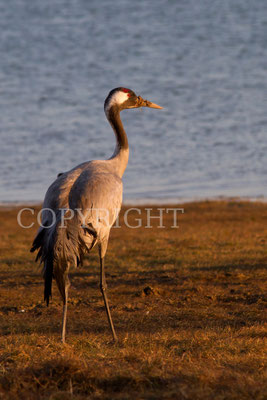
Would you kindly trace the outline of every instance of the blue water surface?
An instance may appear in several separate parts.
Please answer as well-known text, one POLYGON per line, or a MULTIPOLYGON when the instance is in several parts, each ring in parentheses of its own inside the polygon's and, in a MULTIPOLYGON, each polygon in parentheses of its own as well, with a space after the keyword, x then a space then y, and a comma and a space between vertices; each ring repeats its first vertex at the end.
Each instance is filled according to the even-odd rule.
POLYGON ((65 171, 86 160, 108 158, 113 152, 116 140, 103 112, 103 102, 109 91, 116 86, 126 86, 148 99, 164 107, 163 111, 147 109, 127 110, 121 114, 130 143, 130 161, 124 177, 124 197, 126 201, 209 198, 220 196, 267 197, 267 191, 267 4, 266 0, 145 0, 137 2, 126 0, 72 0, 16 0, 8 1, 0 0, 0 108, 1 112, 0 139, 1 178, 0 183, 0 202, 29 201, 41 201, 49 185, 59 172, 65 171))

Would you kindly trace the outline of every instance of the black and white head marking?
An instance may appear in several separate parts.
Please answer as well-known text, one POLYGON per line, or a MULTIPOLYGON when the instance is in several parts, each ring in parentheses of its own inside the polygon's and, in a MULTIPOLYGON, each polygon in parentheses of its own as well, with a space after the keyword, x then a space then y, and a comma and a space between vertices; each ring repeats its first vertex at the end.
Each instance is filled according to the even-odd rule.
POLYGON ((111 107, 116 106, 121 109, 126 108, 131 108, 131 98, 133 101, 136 97, 135 93, 131 90, 126 88, 120 87, 119 88, 113 89, 109 94, 105 101, 104 107, 105 113, 108 113, 111 107))

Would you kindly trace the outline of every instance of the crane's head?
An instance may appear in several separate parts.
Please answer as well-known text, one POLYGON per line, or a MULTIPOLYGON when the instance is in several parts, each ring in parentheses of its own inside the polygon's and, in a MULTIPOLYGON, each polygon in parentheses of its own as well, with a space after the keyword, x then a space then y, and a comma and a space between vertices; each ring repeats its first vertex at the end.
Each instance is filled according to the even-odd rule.
POLYGON ((112 90, 109 94, 105 101, 104 108, 106 113, 113 107, 117 108, 120 111, 124 109, 136 108, 143 107, 147 107, 151 108, 162 109, 163 108, 158 105, 147 100, 144 100, 141 96, 137 96, 132 90, 123 87, 119 87, 112 90))

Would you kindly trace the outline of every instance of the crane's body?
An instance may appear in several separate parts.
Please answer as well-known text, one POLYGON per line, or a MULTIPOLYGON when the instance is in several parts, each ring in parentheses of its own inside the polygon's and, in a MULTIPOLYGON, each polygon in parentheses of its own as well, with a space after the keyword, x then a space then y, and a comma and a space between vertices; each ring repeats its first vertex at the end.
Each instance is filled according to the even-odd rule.
POLYGON ((42 224, 34 240, 31 251, 39 250, 36 259, 44 263, 44 276, 45 284, 44 297, 48 305, 51 294, 52 278, 54 277, 63 300, 62 342, 65 342, 67 307, 69 283, 68 274, 71 265, 78 266, 82 261, 83 255, 91 250, 94 246, 98 244, 100 260, 100 288, 102 292, 108 317, 114 340, 117 340, 111 317, 106 294, 106 285, 104 269, 104 259, 107 248, 110 230, 116 219, 121 208, 123 187, 121 179, 128 162, 129 152, 128 141, 119 114, 122 109, 142 107, 162 108, 137 96, 130 89, 118 88, 111 91, 105 102, 105 113, 115 133, 117 142, 113 156, 107 160, 96 160, 83 163, 69 171, 60 174, 48 189, 44 200, 42 214, 42 224))

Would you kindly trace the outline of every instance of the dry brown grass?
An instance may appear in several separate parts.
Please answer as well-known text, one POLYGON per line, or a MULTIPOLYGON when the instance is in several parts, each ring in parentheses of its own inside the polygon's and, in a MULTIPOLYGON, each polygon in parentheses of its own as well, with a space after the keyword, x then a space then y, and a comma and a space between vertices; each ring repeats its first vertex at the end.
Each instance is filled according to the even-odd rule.
MULTIPOLYGON (((166 399, 221 399, 247 399, 262 400, 267 398, 266 375, 266 316, 267 210, 266 204, 222 201, 184 204, 185 214, 179 216, 180 229, 171 229, 172 214, 166 220, 166 229, 129 229, 124 226, 120 229, 113 229, 106 261, 109 295, 115 327, 120 340, 119 344, 113 345, 98 285, 98 259, 96 250, 86 259, 85 266, 72 274, 66 345, 60 343, 61 302, 55 285, 51 304, 48 309, 43 302, 43 284, 40 272, 29 250, 36 229, 21 229, 16 222, 17 209, 1 209, 0 276, 0 334, 0 398, 7 399, 166 399)), ((24 220, 33 221, 29 214, 24 220)))

